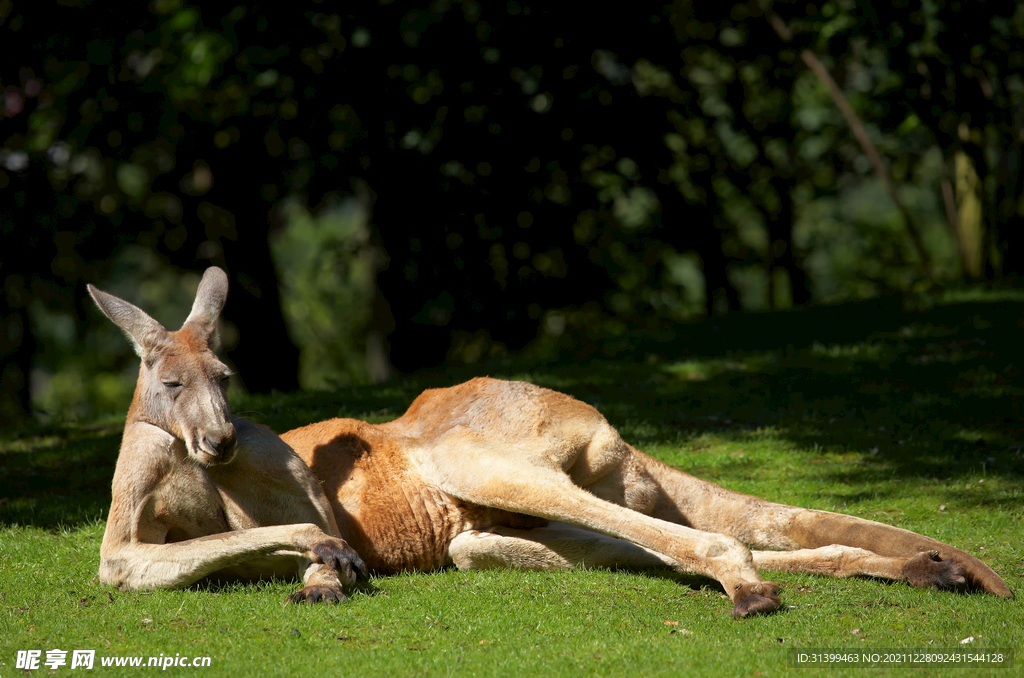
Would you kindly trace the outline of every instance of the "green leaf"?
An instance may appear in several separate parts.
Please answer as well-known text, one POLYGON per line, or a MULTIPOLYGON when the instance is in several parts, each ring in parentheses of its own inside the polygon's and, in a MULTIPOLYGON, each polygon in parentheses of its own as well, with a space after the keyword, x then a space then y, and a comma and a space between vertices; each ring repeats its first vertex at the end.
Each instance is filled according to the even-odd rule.
POLYGON ((118 185, 124 193, 134 198, 140 198, 146 190, 149 179, 148 174, 144 168, 138 165, 131 163, 124 163, 118 167, 116 175, 118 185))
POLYGON ((176 13, 168 23, 171 28, 177 30, 184 30, 190 28, 195 25, 199 17, 198 10, 191 8, 187 8, 176 13))

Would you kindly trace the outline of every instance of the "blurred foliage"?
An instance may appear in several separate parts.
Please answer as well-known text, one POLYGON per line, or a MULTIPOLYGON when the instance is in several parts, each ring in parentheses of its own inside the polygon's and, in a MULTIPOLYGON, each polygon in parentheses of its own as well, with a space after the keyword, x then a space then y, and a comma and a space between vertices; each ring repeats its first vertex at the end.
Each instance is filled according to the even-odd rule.
POLYGON ((223 266, 231 278, 224 346, 250 392, 356 383, 451 361, 471 363, 533 348, 584 356, 633 332, 736 311, 781 308, 1018 276, 1023 273, 1024 9, 1017 2, 998 0, 972 12, 959 0, 920 0, 884 6, 848 0, 723 4, 676 1, 662 8, 625 7, 613 17, 514 2, 497 5, 440 0, 426 8, 374 2, 319 13, 285 5, 203 6, 172 0, 114 6, 87 0, 50 4, 0 0, 0 189, 5 197, 0 260, 0 418, 17 420, 32 405, 64 413, 74 401, 100 411, 130 390, 117 375, 131 373, 132 357, 88 307, 85 282, 118 289, 150 311, 185 303, 194 277, 210 264, 223 266), (815 58, 835 82, 884 163, 880 176, 838 109, 836 95, 806 64, 815 58), (892 203, 887 176, 905 210, 892 203), (27 240, 15 258, 8 244, 27 240))
MULTIPOLYGON (((32 375, 37 411, 45 421, 53 419, 87 421, 99 416, 124 412, 130 402, 138 372, 138 360, 122 333, 98 312, 90 308, 78 331, 68 315, 50 312, 38 302, 32 309, 40 343, 32 375)), ((168 329, 177 330, 188 315, 201 276, 194 272, 181 272, 168 266, 146 248, 129 245, 111 264, 112 268, 104 290, 135 303, 168 329)), ((229 339, 233 328, 229 325, 223 328, 222 335, 229 339)))
POLYGON ((293 339, 300 348, 300 384, 306 389, 329 389, 344 385, 368 383, 369 376, 365 355, 365 337, 370 318, 374 276, 378 266, 376 250, 369 243, 370 232, 365 215, 352 200, 342 207, 324 211, 315 216, 299 205, 287 211, 288 226, 276 234, 271 246, 279 272, 284 313, 293 339))
MULTIPOLYGON (((370 382, 365 356, 365 335, 369 320, 376 251, 368 244, 369 232, 364 215, 353 201, 314 217, 301 206, 287 210, 288 227, 276 233, 271 248, 282 285, 282 304, 289 331, 300 348, 300 384, 307 389, 331 389, 337 386, 370 382)), ((119 330, 90 307, 88 324, 80 341, 68 316, 49 312, 39 303, 31 309, 42 339, 32 374, 37 412, 44 420, 91 420, 103 415, 123 413, 131 401, 139 364, 119 330)), ((133 302, 170 329, 177 329, 187 316, 201 277, 197 272, 182 272, 161 261, 148 249, 130 245, 115 259, 104 290, 133 302)), ((222 321, 221 336, 223 343, 233 344, 238 331, 233 324, 222 321)), ((244 378, 233 381, 235 391, 244 390, 244 378)))

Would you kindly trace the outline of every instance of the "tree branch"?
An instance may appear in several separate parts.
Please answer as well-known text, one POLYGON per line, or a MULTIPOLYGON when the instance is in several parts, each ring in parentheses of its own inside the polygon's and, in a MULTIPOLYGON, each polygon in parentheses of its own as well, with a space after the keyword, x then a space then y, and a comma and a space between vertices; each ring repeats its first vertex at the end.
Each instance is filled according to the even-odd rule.
MULTIPOLYGON (((810 49, 803 49, 800 54, 801 59, 822 83, 826 85, 834 102, 842 114, 856 139, 871 163, 877 176, 884 184, 890 197, 904 219, 908 233, 919 258, 921 271, 926 278, 931 279, 931 267, 929 254, 924 246, 920 233, 910 216, 909 212, 898 196, 894 183, 875 146, 870 139, 864 126, 836 82, 817 56, 810 49)), ((768 10, 765 15, 768 22, 783 41, 788 42, 792 39, 792 33, 786 24, 775 12, 768 10)))

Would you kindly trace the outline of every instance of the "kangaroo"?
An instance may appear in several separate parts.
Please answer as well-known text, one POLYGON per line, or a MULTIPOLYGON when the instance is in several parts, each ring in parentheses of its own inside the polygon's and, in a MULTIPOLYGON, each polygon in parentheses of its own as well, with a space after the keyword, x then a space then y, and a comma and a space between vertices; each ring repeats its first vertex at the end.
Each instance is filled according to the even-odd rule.
POLYGON ((794 571, 839 576, 869 575, 942 589, 976 587, 1005 598, 1013 595, 1001 578, 980 560, 949 545, 906 530, 845 515, 778 504, 732 491, 667 466, 627 444, 596 409, 567 395, 526 383, 477 378, 454 387, 424 391, 396 421, 375 425, 351 419, 334 419, 291 430, 279 438, 268 429, 229 418, 223 383, 228 371, 214 356, 217 318, 227 294, 226 275, 214 267, 203 278, 192 311, 180 332, 169 332, 129 303, 89 287, 99 307, 129 336, 143 361, 114 478, 114 497, 101 552, 101 581, 128 587, 184 586, 210 575, 258 578, 302 572, 306 586, 288 598, 295 602, 343 600, 342 588, 368 572, 428 571, 439 567, 558 569, 578 566, 667 567, 716 579, 732 599, 734 618, 773 612, 780 606, 777 583, 763 580, 758 570, 794 571))
POLYGON ((294 601, 342 600, 342 587, 368 571, 356 552, 340 537, 337 525, 321 488, 304 463, 270 429, 231 417, 226 392, 230 371, 213 353, 218 344, 217 322, 226 299, 228 277, 218 268, 209 268, 203 276, 191 311, 180 331, 170 332, 137 307, 90 285, 87 289, 101 311, 125 333, 141 360, 137 386, 128 412, 112 485, 112 502, 101 546, 100 581, 129 589, 185 587, 211 575, 248 580, 301 575, 306 586, 289 597, 294 601))

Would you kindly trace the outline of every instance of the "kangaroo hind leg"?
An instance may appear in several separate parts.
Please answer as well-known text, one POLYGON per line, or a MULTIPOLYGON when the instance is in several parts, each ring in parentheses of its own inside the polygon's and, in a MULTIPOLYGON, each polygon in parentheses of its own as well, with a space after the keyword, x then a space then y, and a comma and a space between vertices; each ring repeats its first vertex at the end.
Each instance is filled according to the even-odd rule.
POLYGON ((907 582, 920 588, 952 589, 966 584, 965 568, 955 561, 940 559, 938 551, 921 552, 913 556, 882 556, 864 549, 840 545, 830 545, 814 549, 802 549, 791 551, 753 551, 753 557, 758 570, 797 572, 840 577, 867 576, 907 582))
MULTIPOLYGON (((888 573, 880 576, 906 581, 916 586, 945 588, 975 587, 1006 599, 1013 596, 1008 586, 990 567, 977 558, 952 546, 901 528, 842 514, 778 504, 727 489, 684 473, 644 455, 640 459, 661 490, 652 516, 688 524, 697 529, 725 533, 754 548, 786 551, 815 550, 835 545, 863 550, 876 556, 896 559, 885 566, 888 573)), ((766 569, 797 569, 810 572, 812 567, 828 569, 823 565, 811 565, 813 556, 758 555, 766 569)), ((846 552, 848 562, 857 563, 858 559, 846 552)), ((869 562, 861 557, 860 564, 869 562)), ((871 561, 879 565, 884 561, 871 561)))
POLYGON ((523 463, 525 455, 510 455, 507 450, 491 450, 491 445, 481 437, 465 437, 454 444, 438 446, 431 473, 441 489, 462 501, 572 524, 634 543, 671 558, 688 571, 712 577, 721 583, 734 602, 733 614, 738 618, 773 611, 780 605, 775 582, 764 582, 757 573, 750 551, 735 538, 701 531, 654 518, 602 499, 573 483, 564 471, 534 462, 523 463))
POLYGON ((566 570, 580 566, 635 569, 654 568, 669 568, 684 572, 681 565, 667 556, 633 543, 564 523, 555 522, 543 527, 528 529, 519 529, 497 526, 485 531, 472 530, 458 534, 449 546, 448 558, 459 570, 503 568, 534 570, 566 570))

